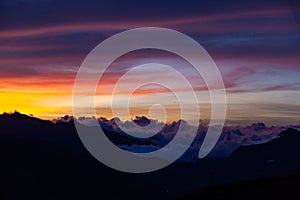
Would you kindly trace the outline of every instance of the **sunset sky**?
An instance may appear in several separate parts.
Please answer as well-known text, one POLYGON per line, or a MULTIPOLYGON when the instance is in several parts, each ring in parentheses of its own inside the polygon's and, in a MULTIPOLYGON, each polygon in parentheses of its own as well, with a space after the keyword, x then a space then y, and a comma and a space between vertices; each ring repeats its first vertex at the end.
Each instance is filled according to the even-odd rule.
MULTIPOLYGON (((201 44, 213 58, 222 75, 227 92, 228 110, 226 124, 246 124, 261 121, 271 124, 299 124, 300 114, 300 7, 296 0, 292 1, 283 0, 273 1, 219 1, 215 0, 199 1, 136 1, 111 0, 107 1, 51 0, 1 0, 0 6, 0 112, 18 111, 46 119, 53 119, 67 114, 72 116, 72 92, 77 70, 90 51, 101 42, 111 36, 125 30, 140 27, 162 27, 177 30, 189 36, 201 44)), ((208 118, 209 110, 206 86, 202 79, 194 75, 190 65, 183 59, 171 53, 157 50, 143 50, 129 53, 119 58, 112 64, 99 84, 96 101, 97 115, 112 118, 109 108, 111 95, 114 84, 129 68, 137 65, 154 62, 166 64, 185 74, 200 97, 204 119, 208 118)), ((175 120, 179 117, 176 100, 167 89, 151 85, 137 90, 131 112, 132 116, 139 115, 147 115, 147 107, 156 102, 166 105, 169 120, 175 120), (143 104, 138 102, 149 102, 143 104)), ((155 79, 173 80, 171 76, 156 69, 145 69, 146 72, 137 75, 123 84, 125 94, 134 79, 143 79, 143 76, 151 76, 155 79)), ((176 89, 184 93, 185 89, 176 85, 176 89)))

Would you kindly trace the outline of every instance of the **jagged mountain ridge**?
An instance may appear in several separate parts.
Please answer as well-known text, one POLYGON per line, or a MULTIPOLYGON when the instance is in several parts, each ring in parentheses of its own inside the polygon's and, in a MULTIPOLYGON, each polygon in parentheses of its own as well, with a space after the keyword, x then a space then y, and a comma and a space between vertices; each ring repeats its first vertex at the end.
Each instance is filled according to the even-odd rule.
MULTIPOLYGON (((227 158, 209 158, 197 160, 193 162, 177 162, 159 171, 147 174, 129 174, 116 171, 100 163, 87 153, 79 153, 57 143, 49 142, 48 137, 29 139, 25 140, 24 135, 34 132, 34 136, 39 134, 56 136, 62 142, 66 141, 59 137, 59 133, 51 133, 51 131, 59 129, 53 127, 64 127, 60 130, 71 130, 75 131, 72 122, 59 124, 44 122, 42 127, 48 127, 47 131, 41 132, 32 127, 23 128, 22 123, 3 123, 9 118, 0 116, 0 141, 2 164, 0 168, 4 173, 1 186, 4 192, 16 195, 18 199, 26 197, 33 199, 63 199, 67 198, 78 199, 86 198, 87 193, 94 198, 123 198, 164 199, 186 194, 205 186, 228 183, 236 181, 266 177, 276 177, 300 174, 299 141, 299 131, 292 129, 288 129, 282 132, 269 142, 264 144, 243 146, 238 148, 227 158), (23 133, 17 133, 15 138, 5 137, 23 129, 23 133), (12 174, 16 175, 16 180, 12 179, 12 174), (16 154, 9 150, 13 147, 16 154), (277 152, 271 150, 277 148, 277 152), (14 190, 20 191, 15 194, 14 190), (134 197, 131 192, 135 191, 134 197), (14 131, 5 131, 10 129, 14 131)), ((39 120, 25 116, 16 115, 9 116, 10 121, 15 118, 36 121, 28 123, 33 124, 39 120)), ((63 137, 72 136, 82 146, 75 132, 63 137)), ((72 140, 68 142, 75 144, 72 140)))
MULTIPOLYGON (((0 115, 0 134, 8 134, 17 138, 27 140, 41 140, 57 144, 76 151, 83 151, 83 147, 76 131, 72 117, 66 116, 54 122, 40 119, 16 112, 11 114, 7 113, 0 115)), ((226 157, 234 150, 240 146, 245 145, 264 143, 275 137, 284 127, 267 127, 261 123, 257 123, 250 126, 224 127, 223 131, 215 147, 208 157, 226 157)), ((114 120, 119 120, 117 119, 107 120, 104 118, 99 118, 98 120, 107 137, 115 144, 124 149, 135 152, 139 152, 139 146, 143 145, 143 149, 151 151, 156 150, 163 147, 170 142, 177 132, 179 125, 182 121, 174 122, 169 124, 165 124, 160 132, 152 137, 145 139, 136 138, 125 133, 120 129, 118 127, 114 120)), ((182 161, 190 161, 197 158, 198 152, 207 130, 207 126, 200 126, 194 142, 186 153, 181 158, 182 161)), ((138 117, 131 122, 124 122, 123 124, 130 128, 132 122, 144 126, 150 123, 149 119, 145 117, 138 117)), ((189 131, 187 123, 183 125, 187 127, 187 132, 189 131)))

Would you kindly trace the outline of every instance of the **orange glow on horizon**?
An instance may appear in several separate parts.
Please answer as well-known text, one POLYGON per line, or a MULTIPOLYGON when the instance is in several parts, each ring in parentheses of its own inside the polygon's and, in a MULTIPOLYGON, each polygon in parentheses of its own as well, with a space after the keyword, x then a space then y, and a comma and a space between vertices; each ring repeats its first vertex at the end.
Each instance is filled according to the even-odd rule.
MULTIPOLYGON (((39 118, 50 120, 52 120, 65 115, 72 115, 72 93, 73 83, 70 81, 62 82, 58 84, 50 83, 39 79, 31 80, 29 79, 27 83, 23 78, 23 83, 13 79, 5 81, 6 80, 0 81, 0 113, 17 111, 27 115, 32 115, 39 118)), ((107 90, 103 90, 100 95, 96 94, 101 101, 99 103, 104 105, 96 108, 97 117, 106 117, 108 120, 114 117, 109 107, 111 91, 107 90)), ((149 117, 148 106, 139 106, 137 107, 130 107, 130 113, 132 117, 143 115, 149 117)), ((139 90, 134 93, 134 96, 145 97, 150 96, 156 93, 169 93, 170 91, 162 89, 163 90, 139 90)), ((180 119, 178 112, 171 108, 167 108, 169 114, 172 113, 172 115, 168 115, 168 122, 180 119)), ((83 117, 84 115, 84 107, 83 109, 83 117)), ((122 120, 122 116, 119 116, 122 120)))

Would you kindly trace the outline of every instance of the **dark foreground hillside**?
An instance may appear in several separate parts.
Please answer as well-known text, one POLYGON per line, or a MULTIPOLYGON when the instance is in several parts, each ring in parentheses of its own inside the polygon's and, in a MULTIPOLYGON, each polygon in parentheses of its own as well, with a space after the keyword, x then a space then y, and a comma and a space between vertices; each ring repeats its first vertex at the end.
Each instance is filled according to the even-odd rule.
POLYGON ((241 181, 232 183, 209 187, 204 188, 183 196, 178 199, 187 199, 191 200, 195 199, 263 199, 299 199, 300 181, 300 175, 294 175, 296 176, 291 176, 280 178, 275 177, 269 178, 250 180, 241 181))

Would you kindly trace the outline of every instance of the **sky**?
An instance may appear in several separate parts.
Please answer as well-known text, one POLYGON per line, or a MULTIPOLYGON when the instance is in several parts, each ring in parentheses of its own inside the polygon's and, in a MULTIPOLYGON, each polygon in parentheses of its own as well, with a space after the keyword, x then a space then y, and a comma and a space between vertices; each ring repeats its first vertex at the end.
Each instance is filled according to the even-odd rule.
MULTIPOLYGON (((0 112, 18 111, 46 119, 53 119, 67 114, 72 116, 72 95, 74 82, 78 69, 88 53, 101 42, 113 35, 129 29, 143 27, 163 27, 182 32, 195 40, 205 48, 217 65, 223 78, 227 95, 227 111, 226 124, 247 124, 259 121, 274 125, 282 124, 298 124, 300 117, 300 5, 296 0, 260 1, 240 1, 236 0, 224 1, 193 1, 189 0, 183 1, 125 1, 117 0, 101 1, 89 0, 85 1, 73 0, 1 0, 0 8, 0 112)), ((201 117, 209 120, 210 112, 209 98, 206 85, 202 78, 196 75, 188 62, 177 55, 160 50, 146 49, 128 53, 115 60, 105 73, 98 85, 95 101, 98 116, 113 117, 110 107, 114 85, 130 68, 138 65, 155 62, 171 66, 183 74, 190 81, 200 100, 201 117)), ((132 96, 130 107, 130 115, 149 115, 148 110, 151 105, 158 103, 165 105, 168 121, 180 118, 178 103, 170 90, 154 85, 147 85, 139 88, 132 96)), ((174 78, 167 72, 160 71, 153 67, 137 71, 130 80, 123 81, 120 95, 113 96, 117 102, 122 102, 134 82, 149 77, 157 81, 161 79, 174 82, 174 78)), ((179 85, 174 84, 172 90, 183 93, 187 91, 179 85)), ((121 119, 124 105, 120 103, 118 107, 121 119)))

